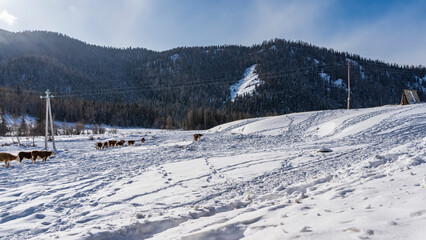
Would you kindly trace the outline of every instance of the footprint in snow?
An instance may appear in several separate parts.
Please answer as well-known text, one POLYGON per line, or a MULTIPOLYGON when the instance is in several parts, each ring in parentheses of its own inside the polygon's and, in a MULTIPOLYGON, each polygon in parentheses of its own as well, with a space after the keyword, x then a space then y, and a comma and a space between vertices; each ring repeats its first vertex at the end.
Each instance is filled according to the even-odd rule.
POLYGON ((312 232, 312 231, 310 226, 306 226, 304 227, 298 232, 303 233, 308 232, 312 232))
POLYGON ((35 218, 40 219, 44 219, 46 216, 47 215, 41 214, 35 214, 35 218))
POLYGON ((352 232, 359 233, 360 231, 361 230, 355 227, 349 227, 349 228, 342 230, 345 232, 352 232))
POLYGON ((426 210, 419 210, 421 211, 414 212, 410 214, 410 217, 416 217, 421 216, 426 213, 426 210))

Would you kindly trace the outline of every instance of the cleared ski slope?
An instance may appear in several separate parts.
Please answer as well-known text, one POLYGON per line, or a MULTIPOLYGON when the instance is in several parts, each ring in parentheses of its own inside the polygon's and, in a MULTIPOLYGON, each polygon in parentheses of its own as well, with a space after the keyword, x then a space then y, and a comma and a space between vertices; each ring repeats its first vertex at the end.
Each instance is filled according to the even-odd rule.
MULTIPOLYGON (((97 136, 103 141, 110 139, 147 139, 143 145, 139 140, 137 145, 96 151, 88 136, 58 137, 57 144, 59 151, 55 158, 33 164, 27 159, 22 163, 12 162, 10 168, 0 168, 0 238, 5 239, 264 239, 422 239, 426 234, 426 179, 426 104, 406 106, 386 106, 368 109, 309 112, 238 121, 222 125, 201 133, 205 135, 200 142, 192 142, 192 132, 134 129, 119 130, 117 135, 97 136), (317 152, 321 149, 330 149, 327 153, 317 152)), ((16 153, 33 149, 11 146, 0 147, 2 152, 16 153)), ((1 138, 0 143, 11 142, 10 138, 1 138)), ((42 149, 42 139, 38 139, 37 144, 42 149)))

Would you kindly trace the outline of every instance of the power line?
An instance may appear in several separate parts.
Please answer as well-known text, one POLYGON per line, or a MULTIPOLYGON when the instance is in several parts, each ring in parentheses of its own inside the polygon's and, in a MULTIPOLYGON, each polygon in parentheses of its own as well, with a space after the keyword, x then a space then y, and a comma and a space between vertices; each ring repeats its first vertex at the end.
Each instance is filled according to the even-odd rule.
MULTIPOLYGON (((56 97, 74 97, 92 95, 105 95, 119 93, 132 92, 134 91, 143 92, 159 90, 166 90, 177 89, 186 87, 209 86, 227 84, 231 83, 235 83, 243 78, 239 77, 229 77, 225 78, 211 79, 207 81, 200 82, 201 80, 194 82, 185 82, 172 85, 160 86, 149 85, 145 86, 131 87, 120 88, 100 89, 95 91, 91 90, 85 91, 76 91, 70 94, 64 94, 60 95, 62 92, 55 92, 58 96, 56 97)), ((282 74, 268 75, 262 76, 261 80, 268 79, 277 78, 287 76, 294 76, 308 74, 305 72, 301 72, 301 70, 312 70, 312 67, 305 67, 301 68, 297 68, 289 70, 277 72, 282 74)), ((325 70, 328 71, 336 70, 341 68, 341 66, 331 66, 320 68, 321 72, 325 70)), ((314 69, 318 72, 318 69, 314 69)))
MULTIPOLYGON (((118 87, 110 88, 106 88, 94 90, 78 90, 70 92, 58 91, 60 92, 54 92, 56 96, 60 98, 79 97, 98 95, 106 95, 110 94, 112 95, 120 93, 141 92, 155 91, 160 90, 171 90, 189 87, 208 86, 220 85, 225 84, 236 83, 243 77, 239 76, 237 77, 231 77, 213 78, 202 81, 201 79, 196 81, 184 82, 166 85, 151 85, 116 88, 118 87)), ((329 65, 322 63, 324 64, 316 64, 311 66, 307 66, 294 68, 290 68, 275 72, 263 74, 261 80, 290 76, 297 76, 310 73, 340 70, 344 71, 345 64, 335 64, 329 65)), ((378 63, 369 63, 363 66, 360 63, 351 61, 352 65, 359 66, 361 71, 364 69, 371 71, 377 70, 390 72, 407 73, 413 74, 417 71, 422 71, 415 69, 412 70, 408 69, 395 69, 395 67, 390 67, 388 68, 378 63), (379 66, 371 66, 371 64, 381 65, 379 66)), ((43 92, 32 90, 20 90, 20 92, 39 95, 43 92)))
MULTIPOLYGON (((237 77, 230 77, 216 78, 205 80, 204 79, 203 83, 211 83, 211 82, 220 84, 224 83, 228 83, 235 82, 237 78, 238 79, 241 79, 241 76, 237 77)), ((285 76, 280 73, 286 73, 286 75, 291 75, 292 73, 291 72, 303 70, 310 70, 313 68, 311 67, 300 67, 302 68, 297 68, 289 69, 282 71, 276 72, 271 77, 274 77, 285 76), (277 75, 280 74, 282 75, 277 75)), ((99 91, 107 91, 111 90, 116 91, 124 91, 136 89, 150 88, 155 87, 153 88, 157 88, 157 86, 152 86, 147 85, 149 86, 131 87, 116 88, 104 89, 99 89, 99 91)), ((88 93, 89 94, 93 92, 92 90, 81 90, 77 91, 73 91, 71 94, 68 92, 55 92, 55 94, 60 95, 58 94, 67 95, 73 95, 81 93, 84 94, 88 93)), ((193 84, 198 84, 203 80, 199 80, 194 82, 184 82, 179 85, 179 86, 183 86, 193 84)), ((333 70, 329 67, 324 67, 320 69, 329 70, 333 70)), ((339 68, 339 66, 333 66, 333 68, 339 68)), ((266 78, 269 78, 269 76, 266 75, 266 78)), ((176 86, 178 85, 174 85, 172 86, 176 86)), ((164 87, 167 88, 167 86, 164 87)))

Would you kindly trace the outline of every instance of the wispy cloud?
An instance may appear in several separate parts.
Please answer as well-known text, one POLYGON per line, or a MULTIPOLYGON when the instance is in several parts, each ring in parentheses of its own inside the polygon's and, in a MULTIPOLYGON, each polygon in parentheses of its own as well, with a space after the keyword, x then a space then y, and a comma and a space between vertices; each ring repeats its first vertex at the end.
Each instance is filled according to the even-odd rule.
POLYGON ((289 1, 266 1, 256 0, 253 5, 252 12, 247 19, 250 23, 250 27, 247 31, 245 37, 253 42, 259 42, 263 40, 267 40, 273 38, 284 38, 294 40, 301 40, 308 41, 312 39, 317 39, 320 35, 322 29, 321 25, 324 21, 324 17, 327 10, 331 5, 332 1, 329 0, 325 1, 301 0, 297 1, 293 0, 289 1))
POLYGON ((4 9, 1 13, 0 11, 0 20, 3 21, 11 26, 14 25, 17 19, 18 18, 13 15, 9 13, 5 10, 4 9))
POLYGON ((425 65, 426 45, 425 41, 426 35, 426 16, 423 11, 426 7, 426 0, 384 0, 370 1, 366 0, 352 1, 326 0, 222 0, 210 1, 188 0, 184 1, 166 0, 161 1, 149 0, 132 0, 110 1, 106 5, 104 0, 69 0, 57 1, 35 0, 0 0, 0 27, 11 31, 34 30, 46 30, 64 33, 92 44, 120 47, 142 47, 160 51, 182 46, 200 46, 230 44, 252 45, 274 38, 282 38, 295 41, 300 40, 319 46, 361 55, 364 57, 402 64, 425 65), (18 19, 7 11, 9 11, 17 15, 18 19))
POLYGON ((422 40, 426 38, 426 32, 423 30, 426 26, 423 15, 424 4, 420 4, 404 5, 404 6, 392 9, 381 17, 367 23, 355 25, 353 29, 348 28, 344 29, 340 29, 339 33, 331 35, 327 41, 329 46, 337 50, 341 50, 359 54, 363 57, 382 60, 395 63, 412 65, 425 64, 424 57, 426 54, 425 42, 422 40))

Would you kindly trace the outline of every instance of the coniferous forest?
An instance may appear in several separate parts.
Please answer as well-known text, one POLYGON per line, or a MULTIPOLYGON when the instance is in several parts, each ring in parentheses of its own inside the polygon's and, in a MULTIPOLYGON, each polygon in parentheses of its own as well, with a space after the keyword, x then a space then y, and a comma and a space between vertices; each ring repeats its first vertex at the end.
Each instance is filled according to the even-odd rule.
MULTIPOLYGON (((347 63, 350 62, 351 94, 351 108, 360 108, 399 103, 403 89, 416 89, 421 100, 426 96, 426 69, 421 66, 402 66, 364 58, 357 55, 314 46, 308 43, 275 39, 251 46, 232 46, 184 47, 161 52, 138 48, 121 49, 91 45, 58 33, 39 31, 31 31, 16 33, 0 30, 0 113, 17 117, 25 115, 33 116, 41 124, 44 112, 44 100, 39 98, 48 88, 55 96, 51 101, 55 121, 156 128, 206 129, 225 122, 246 118, 305 111, 346 108, 347 90, 347 63), (258 75, 262 82, 253 95, 240 96, 231 102, 230 86, 241 79, 246 69, 255 64, 258 75)), ((4 123, 0 118, 0 135, 4 123)))

